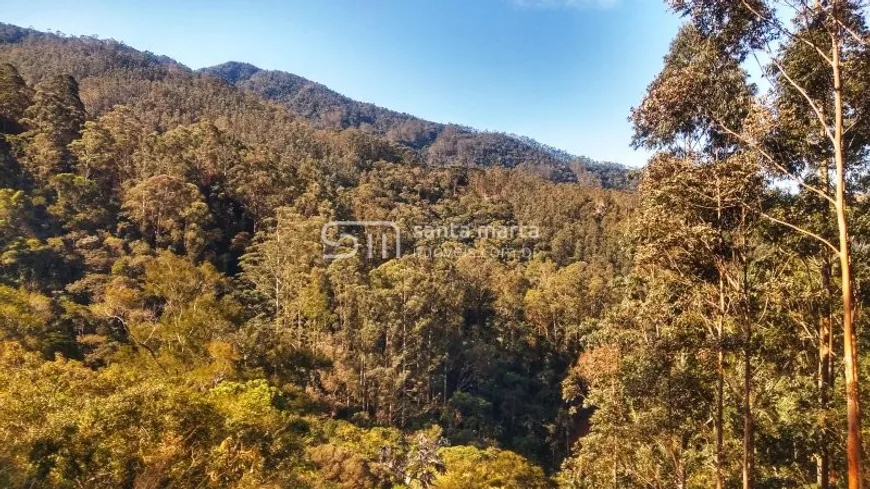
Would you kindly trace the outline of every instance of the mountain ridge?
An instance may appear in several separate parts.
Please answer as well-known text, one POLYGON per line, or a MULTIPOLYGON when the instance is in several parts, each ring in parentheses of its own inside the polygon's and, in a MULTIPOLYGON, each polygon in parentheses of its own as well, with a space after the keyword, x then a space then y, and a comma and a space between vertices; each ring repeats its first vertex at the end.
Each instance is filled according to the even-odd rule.
POLYGON ((318 128, 355 128, 374 133, 422 153, 423 158, 431 164, 445 164, 453 156, 463 164, 474 166, 491 166, 496 163, 509 167, 522 167, 525 163, 543 170, 544 176, 556 181, 575 181, 594 184, 607 188, 633 188, 636 184, 636 172, 618 163, 597 161, 584 156, 575 155, 539 142, 529 137, 493 131, 480 130, 459 124, 434 122, 406 113, 359 101, 338 92, 321 83, 284 71, 263 69, 247 62, 229 61, 218 65, 199 69, 197 73, 217 78, 229 84, 283 105, 318 128), (477 150, 469 150, 470 145, 477 150))
MULTIPOLYGON (((382 138, 386 144, 395 144, 417 153, 421 162, 431 166, 500 167, 521 169, 556 182, 576 182, 605 188, 630 190, 636 187, 639 172, 622 166, 573 155, 522 136, 477 130, 463 125, 438 123, 352 99, 319 83, 287 72, 261 69, 249 63, 235 62, 194 70, 169 57, 135 49, 119 41, 91 36, 71 36, 0 23, 0 56, 18 66, 24 76, 34 82, 58 72, 67 72, 85 84, 85 98, 93 101, 94 115, 109 110, 112 106, 135 100, 139 103, 152 103, 154 84, 174 80, 190 85, 205 84, 212 80, 240 92, 240 97, 253 96, 286 109, 290 115, 319 130, 354 129, 382 138), (121 84, 105 78, 107 74, 129 81, 121 84), (96 94, 90 96, 90 80, 94 81, 96 94)), ((186 122, 192 112, 180 111, 182 122, 186 122)), ((151 121, 157 128, 169 121, 151 121)), ((238 104, 249 103, 238 97, 238 104)), ((270 137, 287 137, 273 133, 270 137)))

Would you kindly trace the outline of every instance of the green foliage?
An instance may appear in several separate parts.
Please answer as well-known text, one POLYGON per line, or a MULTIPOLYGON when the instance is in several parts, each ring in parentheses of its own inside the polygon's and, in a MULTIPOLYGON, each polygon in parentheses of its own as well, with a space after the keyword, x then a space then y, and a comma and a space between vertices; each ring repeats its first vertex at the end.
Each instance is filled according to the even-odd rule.
POLYGON ((0 66, 0 133, 9 134, 17 134, 23 131, 21 123, 26 110, 32 103, 32 92, 13 65, 6 63, 0 66))
POLYGON ((553 471, 568 453, 570 437, 586 413, 568 413, 559 389, 589 330, 615 298, 613 281, 631 265, 623 246, 635 200, 632 194, 602 189, 591 175, 582 184, 566 183, 570 156, 515 137, 431 124, 369 108, 356 113, 309 114, 314 126, 289 114, 286 108, 156 57, 113 42, 45 35, 0 25, 0 62, 0 85, 0 342, 0 466, 2 487, 428 488, 457 486, 471 480, 483 487, 550 487, 543 470, 553 471), (392 220, 400 227, 404 250, 453 250, 456 254, 326 260, 320 230, 329 220, 392 220), (415 225, 538 225, 536 237, 470 235, 461 239, 417 236, 415 225), (490 254, 493 249, 527 249, 527 255, 490 254), (369 110, 383 121, 364 122, 369 110))
POLYGON ((621 487, 691 488, 696 487, 847 487, 860 487, 861 432, 856 379, 867 371, 867 363, 850 357, 850 342, 864 349, 869 339, 864 329, 852 338, 850 314, 866 307, 866 294, 851 295, 851 286, 862 288, 867 275, 848 249, 863 249, 867 230, 854 230, 853 221, 861 222, 867 181, 866 94, 867 73, 854 70, 868 55, 866 12, 858 3, 844 1, 799 3, 770 1, 671 0, 666 3, 687 20, 673 42, 663 68, 632 115, 636 145, 658 150, 645 170, 634 234, 634 267, 623 286, 621 304, 611 307, 585 338, 588 346, 564 384, 564 394, 576 411, 593 410, 586 432, 558 475, 562 486, 574 488, 621 487), (754 57, 771 83, 768 92, 758 93, 744 67, 754 57), (842 321, 842 334, 836 333, 835 324, 842 321))
POLYGON ((158 175, 145 180, 126 191, 122 207, 127 215, 139 228, 139 233, 154 247, 167 248, 196 257, 206 244, 204 227, 208 222, 210 216, 197 187, 179 178, 166 175, 158 175))
POLYGON ((630 171, 621 165, 596 162, 588 158, 570 155, 530 139, 503 133, 483 132, 457 125, 435 123, 365 103, 358 102, 335 92, 324 86, 286 72, 263 70, 246 63, 230 62, 202 69, 201 73, 223 80, 246 91, 280 103, 318 128, 342 129, 355 128, 362 131, 357 137, 372 145, 365 159, 393 161, 397 152, 396 145, 387 145, 381 140, 363 135, 367 133, 382 136, 387 140, 419 153, 422 159, 433 165, 519 168, 555 181, 578 181, 608 188, 628 189, 634 187, 630 171))
POLYGON ((511 452, 490 448, 484 450, 465 446, 442 449, 441 454, 444 460, 445 473, 434 480, 433 487, 440 489, 478 489, 491 488, 520 489, 544 489, 551 486, 540 468, 532 466, 520 456, 511 452))

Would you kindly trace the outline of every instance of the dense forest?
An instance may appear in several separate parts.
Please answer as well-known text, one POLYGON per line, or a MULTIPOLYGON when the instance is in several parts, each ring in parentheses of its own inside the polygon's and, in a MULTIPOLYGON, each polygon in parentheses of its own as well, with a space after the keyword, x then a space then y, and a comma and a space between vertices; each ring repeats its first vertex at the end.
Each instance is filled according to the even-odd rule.
POLYGON ((0 277, 2 352, 0 374, 0 485, 7 487, 474 487, 545 487, 585 425, 587 410, 562 403, 562 384, 581 347, 581 338, 614 295, 614 279, 628 272, 627 225, 637 197, 591 183, 556 183, 530 172, 450 161, 433 164, 413 149, 361 128, 317 128, 287 108, 155 56, 109 41, 61 36, 4 25, 0 50, 0 97, 2 139, 0 277), (394 259, 325 260, 320 231, 324 223, 337 220, 392 221, 402 227, 403 248, 436 247, 451 254, 410 254, 394 259), (512 226, 526 223, 540 227, 539 236, 414 236, 415 225, 512 226), (487 250, 529 250, 524 256, 489 254, 487 250))
POLYGON ((631 114, 635 145, 654 152, 642 175, 561 152, 524 138, 437 124, 349 99, 300 77, 233 62, 196 73, 172 60, 111 41, 46 33, 0 24, 0 477, 0 486, 14 488, 132 488, 517 489, 862 488, 869 475, 859 380, 867 378, 870 229, 870 33, 865 22, 867 6, 856 1, 668 0, 667 5, 684 20, 658 75, 631 114), (336 221, 390 222, 403 254, 363 253, 335 260, 325 250, 326 230, 336 221), (452 232, 457 229, 529 229, 535 233, 452 232))
POLYGON ((638 173, 612 162, 598 162, 586 157, 572 155, 522 136, 480 131, 454 124, 439 124, 365 103, 358 102, 333 91, 322 85, 290 73, 260 69, 247 63, 230 62, 203 69, 199 72, 225 81, 244 90, 280 103, 318 128, 356 128, 368 133, 380 135, 393 142, 418 151, 422 159, 431 165, 461 165, 475 167, 489 167, 496 166, 525 169, 551 180, 599 185, 607 188, 632 189, 637 185, 638 173))

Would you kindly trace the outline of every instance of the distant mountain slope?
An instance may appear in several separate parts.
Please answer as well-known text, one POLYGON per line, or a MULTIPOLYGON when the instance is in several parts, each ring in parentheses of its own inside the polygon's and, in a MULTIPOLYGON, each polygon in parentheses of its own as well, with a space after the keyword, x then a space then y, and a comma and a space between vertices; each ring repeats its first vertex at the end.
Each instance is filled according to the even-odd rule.
POLYGON ((459 125, 436 123, 367 103, 359 102, 334 91, 323 85, 287 72, 264 70, 247 63, 228 62, 223 64, 199 70, 203 74, 215 77, 240 88, 285 105, 295 114, 306 119, 318 128, 354 128, 384 136, 390 140, 419 151, 428 163, 436 165, 498 166, 526 168, 557 181, 578 181, 600 185, 609 188, 632 188, 635 184, 636 174, 623 166, 608 162, 597 162, 589 158, 572 155, 525 137, 493 132, 483 132, 459 125))
POLYGON ((82 98, 90 115, 99 116, 119 104, 132 106, 148 126, 160 131, 204 117, 231 125, 246 139, 280 145, 287 141, 314 141, 323 139, 322 130, 354 128, 380 139, 375 145, 417 153, 421 162, 431 165, 482 167, 498 166, 522 169, 556 181, 578 181, 607 188, 630 188, 634 186, 633 172, 619 165, 606 165, 559 151, 529 139, 500 133, 482 132, 458 125, 433 123, 410 115, 355 101, 322 85, 289 73, 263 70, 246 63, 228 63, 196 72, 170 58, 135 49, 117 41, 85 36, 66 36, 0 23, 0 62, 12 63, 32 85, 59 73, 68 73, 80 81, 82 98), (291 118, 301 119, 320 131, 313 132, 299 124, 287 125, 291 118), (306 133, 302 139, 287 130, 306 133))
MULTIPOLYGON (((314 125, 321 128, 338 128, 357 127, 384 135, 392 128, 408 121, 420 121, 415 117, 386 109, 370 104, 358 102, 334 91, 323 85, 290 73, 278 71, 263 70, 248 63, 230 62, 199 70, 199 72, 214 76, 227 82, 285 105, 295 113, 305 118, 314 125)), ((429 123, 431 131, 439 128, 440 124, 429 123)))
POLYGON ((0 24, 0 62, 14 65, 29 84, 35 85, 59 74, 69 74, 78 81, 81 99, 90 118, 97 118, 118 105, 128 106, 149 131, 163 132, 183 124, 190 124, 205 118, 227 127, 231 126, 235 135, 246 142, 267 144, 272 147, 297 146, 305 156, 318 157, 327 153, 320 132, 312 129, 309 124, 295 121, 285 108, 255 95, 245 93, 220 81, 198 75, 193 71, 169 58, 140 51, 113 40, 103 40, 90 37, 73 37, 41 32, 6 24, 0 24))

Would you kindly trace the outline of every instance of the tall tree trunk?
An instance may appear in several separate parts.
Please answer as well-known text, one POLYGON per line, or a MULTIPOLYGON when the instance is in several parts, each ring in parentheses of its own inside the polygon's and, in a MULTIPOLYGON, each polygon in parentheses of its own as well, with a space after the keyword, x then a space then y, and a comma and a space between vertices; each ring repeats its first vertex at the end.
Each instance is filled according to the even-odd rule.
MULTIPOLYGON (((839 234, 839 253, 842 288, 845 378, 848 430, 847 443, 848 489, 863 489, 861 424, 859 381, 857 359, 858 357, 853 315, 854 309, 848 225, 846 210, 844 136, 844 105, 842 97, 842 86, 840 61, 841 53, 841 37, 838 32, 832 35, 832 58, 834 89, 834 154, 836 166, 836 210, 839 234)), ((835 22, 836 21, 842 1, 833 1, 835 22)))
POLYGON ((720 275, 719 284, 719 306, 720 308, 717 326, 717 385, 715 423, 716 441, 715 461, 716 477, 716 489, 723 489, 724 485, 723 466, 723 446, 724 390, 724 358, 723 343, 725 304, 724 278, 720 275))
MULTIPOLYGON (((821 444, 817 458, 817 483, 820 489, 830 489, 831 483, 831 470, 828 410, 833 386, 833 312, 832 308, 833 300, 831 284, 832 276, 832 266, 830 257, 826 252, 822 257, 822 263, 820 267, 820 276, 822 292, 822 298, 817 310, 818 318, 818 370, 817 374, 819 407, 822 411, 820 426, 822 434, 821 444)), ((820 164, 819 175, 824 194, 830 194, 830 162, 829 158, 824 158, 820 164)), ((825 222, 830 221, 829 208, 826 204, 824 208, 825 222)), ((825 138, 825 130, 820 133, 825 138)))
POLYGON ((681 441, 679 457, 677 457, 678 462, 677 469, 677 474, 676 489, 686 489, 687 485, 687 473, 686 464, 684 459, 684 455, 689 445, 689 441, 688 436, 681 436, 681 441))
POLYGON ((822 444, 817 459, 817 482, 820 489, 830 489, 830 451, 828 437, 828 425, 827 410, 829 406, 830 393, 833 386, 832 357, 833 339, 832 314, 830 305, 831 263, 826 257, 821 269, 822 288, 824 295, 819 317, 818 348, 818 375, 819 405, 823 412, 820 422, 822 434, 822 444))
POLYGON ((742 276, 741 281, 742 309, 744 341, 743 350, 743 367, 744 371, 743 388, 743 418, 744 422, 743 439, 742 484, 743 489, 751 489, 753 484, 754 460, 754 421, 751 402, 752 386, 752 361, 753 321, 757 318, 752 300, 749 279, 749 270, 747 257, 746 212, 745 207, 741 216, 740 235, 740 245, 741 251, 737 254, 742 276))
POLYGON ((408 353, 407 340, 407 313, 408 293, 404 274, 402 280, 402 334, 401 372, 402 386, 399 393, 400 405, 400 427, 404 427, 406 418, 406 405, 408 401, 406 397, 407 383, 407 357, 408 353))
MULTIPOLYGON (((724 264, 720 264, 718 282, 719 307, 717 323, 717 385, 715 423, 716 442, 715 459, 716 481, 716 489, 724 489, 723 462, 724 386, 724 353, 723 346, 724 322, 726 311, 724 264)), ((717 192, 717 219, 718 239, 720 250, 723 242, 722 229, 722 203, 720 183, 717 176, 716 186, 717 192)))
POLYGON ((743 452, 742 485, 743 489, 752 489, 753 457, 753 433, 754 429, 751 408, 751 350, 752 328, 750 318, 746 317, 745 338, 743 365, 744 369, 743 404, 744 429, 743 436, 743 452))

